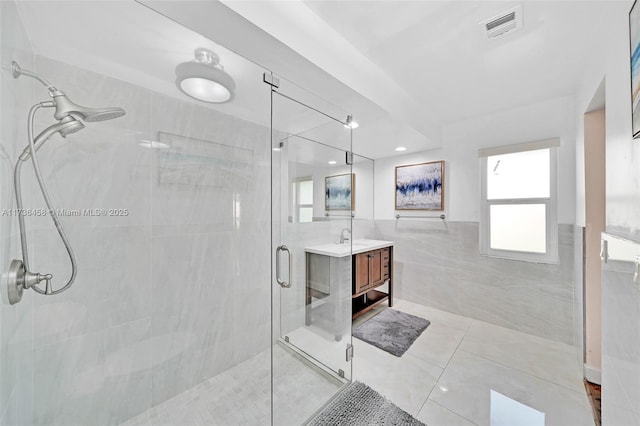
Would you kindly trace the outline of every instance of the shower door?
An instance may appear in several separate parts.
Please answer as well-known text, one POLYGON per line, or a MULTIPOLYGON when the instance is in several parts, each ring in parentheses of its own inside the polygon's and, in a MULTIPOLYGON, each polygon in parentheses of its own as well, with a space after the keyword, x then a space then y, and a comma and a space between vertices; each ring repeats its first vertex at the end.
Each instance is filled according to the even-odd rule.
POLYGON ((334 106, 326 103, 281 79, 272 90, 272 256, 273 260, 272 287, 273 424, 301 424, 323 406, 345 384, 351 381, 351 233, 354 189, 351 164, 351 129, 344 126, 347 114, 334 106))

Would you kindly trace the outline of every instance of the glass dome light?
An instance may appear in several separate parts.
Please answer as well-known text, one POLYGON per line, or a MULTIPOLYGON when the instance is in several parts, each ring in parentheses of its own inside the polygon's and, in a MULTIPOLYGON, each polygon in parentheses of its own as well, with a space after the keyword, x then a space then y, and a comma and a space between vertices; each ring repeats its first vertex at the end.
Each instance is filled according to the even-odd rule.
POLYGON ((176 77, 176 86, 184 93, 193 98, 204 102, 213 103, 223 103, 231 101, 234 97, 235 83, 232 77, 223 70, 219 63, 219 58, 215 53, 210 50, 202 48, 195 49, 195 60, 179 64, 175 69, 176 77))

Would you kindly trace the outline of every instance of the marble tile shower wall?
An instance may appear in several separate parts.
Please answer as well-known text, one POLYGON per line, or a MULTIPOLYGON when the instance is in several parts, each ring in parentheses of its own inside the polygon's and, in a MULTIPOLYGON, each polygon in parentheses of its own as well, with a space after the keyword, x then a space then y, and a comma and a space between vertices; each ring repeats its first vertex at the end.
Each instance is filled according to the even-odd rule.
MULTIPOLYGON (((2 1, 0 5, 0 56, 1 60, 0 79, 0 210, 15 208, 13 193, 13 165, 17 157, 16 152, 25 145, 26 127, 23 121, 17 121, 17 111, 27 111, 33 100, 32 95, 34 86, 33 82, 25 79, 16 80, 12 77, 9 65, 14 59, 29 67, 34 67, 34 54, 28 38, 20 20, 14 3, 2 1)), ((21 309, 9 305, 6 296, 6 287, 3 282, 0 286, 1 295, 0 300, 0 425, 32 424, 32 358, 31 346, 33 329, 30 305, 31 301, 25 301, 21 309)), ((15 218, 8 215, 0 215, 0 274, 4 274, 8 269, 11 259, 19 257, 19 242, 15 218)), ((24 201, 31 199, 27 196, 24 201)))
MULTIPOLYGON (((75 102, 92 106, 122 105, 128 114, 117 120, 94 123, 65 140, 52 140, 42 151, 42 171, 57 207, 71 211, 87 209, 128 209, 126 216, 70 216, 63 219, 78 260, 78 277, 70 291, 55 297, 26 296, 33 308, 34 424, 117 424, 268 348, 270 332, 270 240, 269 229, 270 169, 269 129, 237 118, 42 57, 36 57, 36 69, 68 93, 75 102), (160 140, 172 145, 169 150, 152 150, 138 146, 139 140, 160 140)), ((48 218, 33 220, 29 238, 35 242, 31 261, 61 281, 70 274, 67 256, 48 218)), ((25 173, 24 187, 36 188, 29 172, 25 173)), ((42 113, 38 128, 52 118, 42 113)), ((31 207, 44 207, 37 199, 31 207)))
POLYGON ((400 298, 564 343, 573 344, 574 336, 573 318, 574 298, 573 276, 574 272, 573 225, 559 225, 559 242, 560 264, 554 265, 504 260, 481 256, 478 249, 479 224, 470 222, 400 221, 376 220, 378 238, 396 242, 394 257, 396 288, 396 296, 400 298))

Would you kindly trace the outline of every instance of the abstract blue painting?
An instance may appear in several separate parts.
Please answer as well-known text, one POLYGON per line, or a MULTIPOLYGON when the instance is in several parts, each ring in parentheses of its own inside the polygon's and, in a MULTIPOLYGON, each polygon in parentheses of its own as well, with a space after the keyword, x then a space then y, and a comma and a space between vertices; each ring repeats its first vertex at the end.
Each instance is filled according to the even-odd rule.
POLYGON ((630 37, 631 90, 632 110, 632 129, 634 138, 640 137, 640 7, 637 7, 637 0, 633 5, 629 15, 630 37))
POLYGON ((437 161, 432 162, 410 165, 396 167, 395 204, 395 210, 431 210, 440 211, 444 210, 444 161, 437 161))
POLYGON ((354 210, 355 208, 354 202, 355 184, 355 174, 344 174, 325 177, 325 210, 354 210))

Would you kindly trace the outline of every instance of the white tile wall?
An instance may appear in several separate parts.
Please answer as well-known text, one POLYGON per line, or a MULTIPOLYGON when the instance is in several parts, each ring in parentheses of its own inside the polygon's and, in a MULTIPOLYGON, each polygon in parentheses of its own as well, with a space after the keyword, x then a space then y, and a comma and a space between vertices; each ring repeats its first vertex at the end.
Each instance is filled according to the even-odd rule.
POLYGON ((505 260, 480 256, 478 248, 478 222, 462 222, 402 220, 397 221, 376 220, 376 238, 395 242, 394 254, 395 282, 397 297, 492 323, 556 341, 573 344, 574 334, 574 267, 573 226, 559 225, 560 263, 556 265, 505 260))
MULTIPOLYGON (((0 211, 15 208, 13 185, 13 167, 17 157, 16 152, 26 144, 26 128, 25 121, 29 106, 33 103, 32 93, 34 85, 32 80, 24 79, 17 80, 12 77, 10 67, 11 61, 15 60, 26 67, 33 67, 34 61, 32 48, 20 20, 14 3, 2 1, 0 5, 0 56, 1 60, 0 77, 0 211)), ((20 308, 9 306, 6 295, 6 283, 0 282, 0 424, 32 424, 32 384, 30 380, 32 372, 32 361, 31 346, 33 327, 30 301, 26 300, 20 308)), ((3 274, 8 269, 11 259, 19 257, 19 240, 17 236, 17 219, 9 215, 0 215, 0 270, 3 274)), ((32 199, 27 193, 25 201, 32 199)))
MULTIPOLYGON (((633 262, 616 260, 611 260, 607 263, 603 263, 602 304, 602 424, 607 426, 640 424, 640 409, 637 404, 640 399, 640 327, 640 289, 633 281, 635 269, 633 262)), ((632 253, 640 255, 640 243, 629 239, 626 243, 632 253)))
MULTIPOLYGON (((64 217, 62 221, 78 259, 78 277, 69 291, 54 297, 41 297, 27 291, 24 302, 12 308, 2 304, 2 338, 0 411, 6 420, 20 424, 116 424, 141 413, 268 348, 270 332, 270 150, 269 129, 227 115, 43 57, 36 57, 35 63, 25 64, 46 76, 76 102, 89 106, 121 106, 128 112, 124 118, 100 123, 88 123, 85 129, 64 140, 54 136, 40 152, 42 170, 56 207, 65 209, 128 208, 127 216, 95 217, 64 217), (160 139, 159 131, 182 137, 168 152, 140 148, 138 140, 160 139), (19 417, 21 405, 24 413, 33 413, 33 421, 19 417), (188 166, 194 158, 202 165, 195 172, 188 166), (34 389, 33 407, 24 397, 34 389), (222 176, 231 185, 215 185, 222 176), (28 368, 17 373, 16 366, 28 368)), ((40 271, 54 274, 54 286, 64 283, 70 272, 68 258, 48 217, 28 223, 33 249, 31 263, 40 271)), ((2 70, 3 107, 2 132, 14 132, 3 139, 3 151, 13 161, 15 148, 4 143, 14 139, 29 106, 4 105, 19 100, 17 96, 4 98, 5 87, 16 87, 4 66, 2 70)), ((43 207, 28 166, 24 168, 25 207, 43 207)), ((9 259, 8 251, 15 252, 15 223, 2 219, 2 259, 9 259)), ((11 205, 13 195, 8 160, 2 157, 2 207, 11 205)), ((12 3, 2 2, 3 60, 14 54, 4 50, 6 12, 12 3)), ((52 118, 47 111, 40 116, 35 128, 48 124, 52 118)), ((35 90, 45 100, 45 90, 35 90)), ((270 96, 266 85, 264 93, 255 96, 270 96)))

